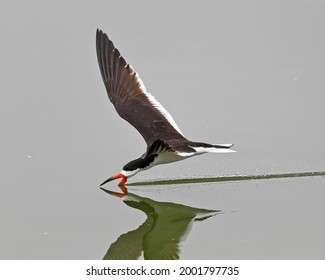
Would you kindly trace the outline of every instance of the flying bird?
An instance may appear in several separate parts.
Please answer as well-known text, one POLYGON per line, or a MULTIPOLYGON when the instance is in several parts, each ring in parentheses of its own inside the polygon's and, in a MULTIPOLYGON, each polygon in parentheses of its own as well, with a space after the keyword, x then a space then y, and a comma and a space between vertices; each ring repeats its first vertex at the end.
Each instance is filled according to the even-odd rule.
POLYGON ((115 108, 120 117, 128 122, 137 129, 144 139, 147 145, 147 149, 145 153, 138 158, 127 163, 120 172, 106 180, 101 185, 116 179, 121 179, 119 186, 123 188, 129 177, 133 176, 140 171, 146 170, 156 165, 174 162, 205 153, 217 153, 234 152, 231 148, 234 144, 209 144, 201 142, 196 142, 188 140, 183 134, 172 117, 160 103, 146 89, 142 81, 132 67, 125 60, 105 33, 97 29, 96 38, 96 49, 99 66, 102 78, 106 88, 108 97, 115 108))

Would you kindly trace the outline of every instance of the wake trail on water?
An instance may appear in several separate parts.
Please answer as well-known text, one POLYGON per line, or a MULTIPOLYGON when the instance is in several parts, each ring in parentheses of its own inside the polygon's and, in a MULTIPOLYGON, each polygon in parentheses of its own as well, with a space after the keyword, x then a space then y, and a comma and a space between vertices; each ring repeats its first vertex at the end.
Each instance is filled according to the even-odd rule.
POLYGON ((251 175, 239 175, 231 176, 209 177, 188 178, 172 179, 156 180, 150 181, 136 182, 127 184, 127 186, 138 186, 159 185, 163 185, 186 184, 202 183, 217 182, 225 182, 238 181, 257 180, 276 179, 287 178, 310 177, 316 177, 325 176, 325 171, 318 171, 314 172, 307 172, 291 173, 273 174, 251 175))

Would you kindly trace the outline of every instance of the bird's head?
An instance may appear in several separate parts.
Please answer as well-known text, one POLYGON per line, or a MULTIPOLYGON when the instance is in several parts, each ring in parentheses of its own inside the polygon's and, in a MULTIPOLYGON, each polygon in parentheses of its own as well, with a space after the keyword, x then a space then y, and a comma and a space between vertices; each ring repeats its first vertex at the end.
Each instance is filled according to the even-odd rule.
POLYGON ((126 188, 124 186, 126 183, 128 178, 133 176, 140 171, 143 170, 150 168, 151 164, 157 156, 158 155, 154 154, 147 157, 141 157, 137 159, 131 161, 124 166, 122 171, 113 176, 109 178, 100 185, 101 186, 105 184, 110 181, 117 179, 121 179, 121 180, 118 185, 120 188, 122 187, 126 188))

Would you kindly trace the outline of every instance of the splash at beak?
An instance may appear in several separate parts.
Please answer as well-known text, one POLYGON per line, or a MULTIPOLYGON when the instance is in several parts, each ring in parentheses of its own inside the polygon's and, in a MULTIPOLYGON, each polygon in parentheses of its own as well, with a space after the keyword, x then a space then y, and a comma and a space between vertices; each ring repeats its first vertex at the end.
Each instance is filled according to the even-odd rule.
POLYGON ((119 173, 115 175, 107 179, 107 180, 100 184, 101 187, 103 185, 110 181, 117 179, 122 178, 122 179, 118 185, 120 187, 124 186, 127 181, 127 177, 124 175, 120 173, 119 173))

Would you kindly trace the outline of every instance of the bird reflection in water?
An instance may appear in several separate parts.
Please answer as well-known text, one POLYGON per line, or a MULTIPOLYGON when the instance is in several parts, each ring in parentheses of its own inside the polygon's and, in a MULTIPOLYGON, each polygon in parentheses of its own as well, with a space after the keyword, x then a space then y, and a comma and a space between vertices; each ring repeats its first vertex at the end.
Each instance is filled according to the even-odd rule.
POLYGON ((192 226, 193 222, 198 221, 202 221, 215 215, 222 213, 221 210, 211 210, 189 207, 189 206, 168 202, 160 202, 133 194, 128 192, 124 193, 113 192, 102 188, 103 191, 114 196, 122 199, 125 204, 133 208, 138 209, 145 213, 147 217, 144 223, 136 229, 120 235, 116 241, 111 244, 103 259, 108 260, 129 260, 142 258, 150 260, 175 260, 180 258, 180 245, 181 241, 185 240, 192 226))

